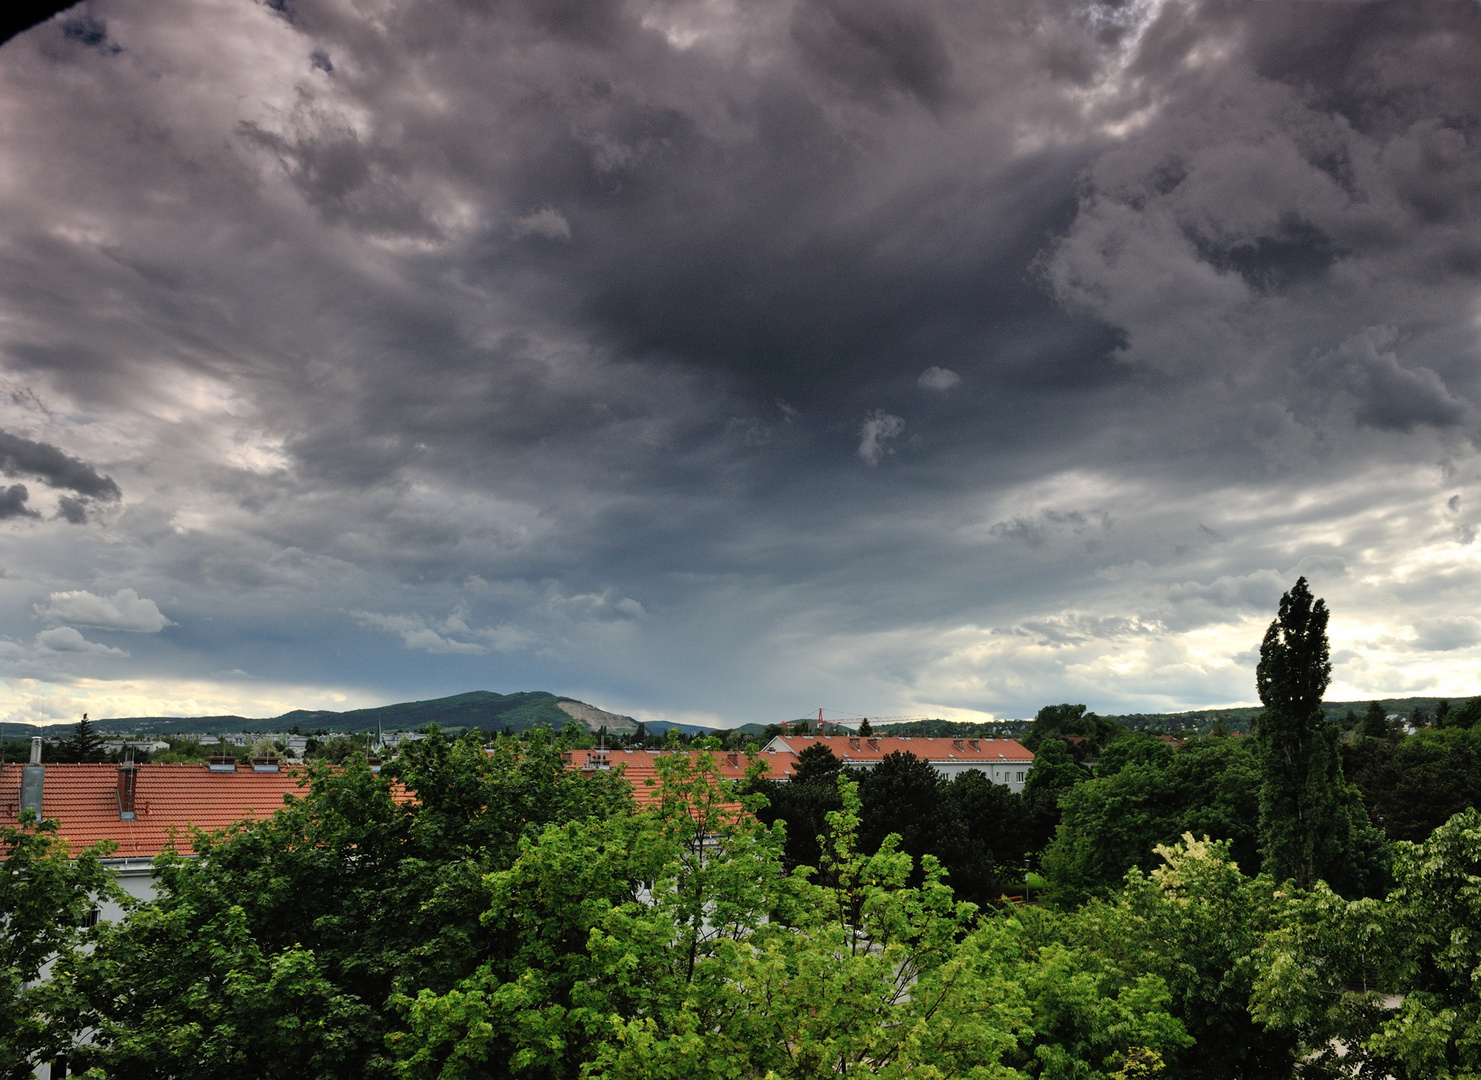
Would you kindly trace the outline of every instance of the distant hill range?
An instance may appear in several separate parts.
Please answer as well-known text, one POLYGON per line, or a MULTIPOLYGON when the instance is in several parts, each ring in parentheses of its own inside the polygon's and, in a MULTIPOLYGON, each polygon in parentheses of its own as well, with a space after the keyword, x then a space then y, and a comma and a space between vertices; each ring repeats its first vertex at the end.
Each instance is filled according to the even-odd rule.
MULTIPOLYGON (((1230 733, 1248 733, 1263 709, 1260 705, 1168 713, 1102 714, 1106 718, 1130 730, 1210 733, 1220 720, 1230 733)), ((1026 718, 974 723, 933 719, 874 725, 876 734, 898 736, 971 738, 976 737, 1019 738, 1029 733, 1033 720, 1026 718)), ((1467 695, 1452 697, 1412 697, 1396 699, 1376 699, 1389 715, 1411 717, 1416 707, 1432 718, 1439 702, 1445 700, 1454 708, 1466 701, 1467 695)), ((1361 720, 1370 701, 1323 702, 1326 715, 1341 725, 1350 710, 1361 720)), ((738 729, 741 733, 761 735, 767 730, 760 725, 748 724, 738 729)))
MULTIPOLYGON (((333 731, 339 733, 374 731, 416 731, 432 723, 445 730, 524 731, 542 724, 558 731, 573 720, 594 733, 604 726, 610 734, 634 732, 639 722, 633 717, 612 713, 572 698, 541 691, 502 694, 486 691, 476 691, 443 698, 341 712, 325 710, 295 710, 272 718, 248 718, 239 716, 107 718, 95 721, 95 729, 102 735, 218 734, 240 732, 333 731)), ((1230 732, 1248 732, 1262 708, 1250 706, 1171 713, 1106 715, 1108 719, 1133 730, 1210 732, 1220 720, 1230 732)), ((964 723, 939 719, 875 726, 878 734, 965 737, 1017 737, 1028 733, 1031 719, 1014 719, 983 723, 964 723)), ((1465 695, 1451 698, 1417 697, 1378 700, 1388 714, 1409 717, 1417 707, 1432 717, 1439 701, 1447 699, 1454 708, 1466 700, 1465 695)), ((6 723, 0 726, 0 736, 11 740, 41 734, 54 737, 69 730, 70 725, 37 725, 6 723)), ((1369 701, 1323 703, 1328 717, 1340 723, 1349 710, 1362 717, 1369 701)), ((674 727, 689 735, 716 730, 704 726, 658 721, 645 723, 646 732, 659 735, 674 727)), ((739 733, 760 736, 768 729, 757 723, 738 726, 739 733)))
MULTIPOLYGON (((374 731, 416 731, 432 723, 445 730, 524 731, 542 724, 558 731, 573 720, 594 732, 605 726, 609 733, 635 732, 639 721, 629 716, 612 713, 580 701, 542 691, 502 694, 486 691, 475 691, 449 697, 340 712, 325 710, 295 710, 270 718, 249 718, 233 715, 197 717, 135 717, 96 719, 94 726, 99 734, 163 735, 168 734, 218 734, 240 732, 332 731, 339 733, 374 731)), ((3 733, 7 739, 40 734, 52 736, 67 732, 69 725, 4 724, 3 733)), ((689 734, 709 730, 698 726, 656 722, 645 725, 648 731, 659 734, 674 726, 689 734)))

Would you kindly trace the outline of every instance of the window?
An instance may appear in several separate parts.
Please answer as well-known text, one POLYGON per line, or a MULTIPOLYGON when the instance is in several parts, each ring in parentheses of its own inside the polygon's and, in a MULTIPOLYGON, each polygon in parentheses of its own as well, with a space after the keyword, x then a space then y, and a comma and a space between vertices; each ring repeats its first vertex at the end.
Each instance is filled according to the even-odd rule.
POLYGON ((1017 782, 1022 782, 1025 780, 1026 774, 1024 771, 1019 771, 1015 774, 1017 782))
POLYGON ((78 924, 81 928, 87 929, 95 926, 99 920, 100 910, 97 906, 93 906, 80 917, 78 924))

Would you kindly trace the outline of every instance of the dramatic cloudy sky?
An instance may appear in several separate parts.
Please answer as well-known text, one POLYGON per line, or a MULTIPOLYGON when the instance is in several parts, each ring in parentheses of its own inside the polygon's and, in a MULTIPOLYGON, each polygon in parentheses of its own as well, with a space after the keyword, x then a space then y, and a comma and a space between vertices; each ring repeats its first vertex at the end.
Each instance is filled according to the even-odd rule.
POLYGON ((1115 713, 1251 701, 1255 649, 1281 592, 1303 572, 1333 608, 1334 696, 1481 693, 1481 5, 1474 0, 1363 3, 1209 0, 90 0, 0 48, 0 716, 14 720, 356 706, 477 689, 548 689, 639 716, 732 724, 837 712, 1015 717, 1064 699, 1115 713))

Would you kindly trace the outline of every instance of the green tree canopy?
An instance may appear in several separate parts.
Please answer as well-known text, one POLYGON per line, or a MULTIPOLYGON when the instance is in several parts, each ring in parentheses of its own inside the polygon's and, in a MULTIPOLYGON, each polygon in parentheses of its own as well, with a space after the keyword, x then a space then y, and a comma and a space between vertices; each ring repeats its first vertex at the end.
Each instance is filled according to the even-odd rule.
POLYGON ((1007 917, 979 922, 975 906, 956 901, 932 857, 916 868, 890 835, 872 855, 858 845, 862 803, 855 783, 840 775, 820 874, 780 875, 776 833, 712 811, 711 785, 689 786, 696 764, 674 763, 674 801, 622 821, 574 823, 545 831, 494 884, 490 914, 521 954, 492 962, 445 994, 421 993, 410 1005, 410 1033, 396 1042, 407 1080, 452 1080, 497 1075, 536 1080, 583 1076, 639 1080, 788 1080, 839 1075, 1017 1080, 1105 1080, 1132 1063, 1154 1063, 1177 1054, 1189 1039, 1169 1014, 1166 986, 1156 975, 1128 977, 1090 953, 1067 945, 1041 922, 1007 917), (691 840, 697 821, 707 821, 708 855, 691 840), (653 889, 633 888, 647 874, 653 889))
POLYGON ((1046 705, 1039 710, 1028 734, 1022 741, 1027 748, 1036 752, 1046 740, 1058 737, 1073 737, 1087 740, 1095 750, 1102 749, 1123 731, 1116 723, 1087 710, 1084 704, 1046 705))
POLYGON ((1396 887, 1384 900, 1346 901, 1320 883, 1309 893, 1288 897, 1257 957, 1261 972, 1252 1001, 1253 1015, 1273 1029, 1297 1036, 1303 1057, 1315 1075, 1393 1077, 1397 1080, 1456 1080, 1481 1075, 1481 998, 1476 989, 1476 973, 1481 970, 1481 888, 1481 814, 1471 807, 1453 818, 1420 844, 1398 843, 1394 867, 1396 887))
POLYGON ((1068 920, 1069 939, 1117 966, 1127 976, 1156 975, 1168 986, 1172 1011, 1196 1042, 1168 1069, 1171 1077, 1199 1080, 1287 1080, 1294 1074, 1299 1040, 1292 1032, 1270 1032, 1252 1016, 1247 1005, 1261 971, 1253 955, 1276 922, 1280 906, 1278 888, 1269 878, 1246 878, 1230 856, 1228 845, 1186 834, 1178 842, 1157 848, 1160 864, 1147 873, 1133 868, 1118 894, 1086 905, 1068 920))
MULTIPOLYGON (((1159 741, 1145 737, 1144 754, 1134 749, 1123 768, 1080 784, 1061 794, 1061 820, 1054 838, 1042 854, 1041 866, 1051 883, 1051 899, 1064 906, 1073 906, 1094 895, 1108 895, 1120 886, 1128 870, 1136 868, 1149 873, 1160 861, 1158 852, 1187 833, 1226 842, 1225 853, 1249 873, 1259 869, 1258 805, 1261 780, 1260 753, 1251 740, 1209 739, 1188 741, 1175 753, 1159 741)), ((1113 743, 1113 749, 1139 742, 1134 736, 1113 743)))
POLYGON ((63 1053, 71 1044, 69 1027, 54 1023, 55 1014, 64 1012, 65 998, 53 984, 33 985, 47 963, 66 971, 80 958, 90 910, 118 893, 101 861, 113 845, 101 845, 79 853, 74 860, 67 844, 58 837, 56 821, 37 821, 32 811, 24 811, 17 823, 0 825, 0 1078, 31 1077, 33 1061, 63 1053))
POLYGON ((1481 730, 1451 727, 1423 730, 1395 744, 1387 740, 1365 739, 1343 750, 1344 772, 1358 788, 1370 818, 1392 840, 1422 841, 1454 815, 1471 806, 1481 805, 1481 730))
POLYGON ((477 731, 452 741, 437 733, 408 747, 399 760, 376 776, 361 757, 348 759, 343 768, 311 767, 309 788, 266 821, 239 825, 221 836, 192 838, 198 858, 161 857, 155 898, 113 926, 99 927, 95 950, 58 984, 74 994, 73 1030, 89 1029, 89 1042, 75 1054, 77 1065, 98 1067, 112 1077, 377 1077, 395 1073, 386 1040, 405 1024, 393 1001, 422 989, 447 991, 499 946, 496 927, 480 921, 490 902, 487 875, 509 868, 524 843, 552 824, 625 814, 631 807, 630 788, 618 772, 570 770, 562 759, 563 743, 540 730, 522 741, 502 736, 487 753, 477 731), (398 798, 398 779, 414 798, 398 798))

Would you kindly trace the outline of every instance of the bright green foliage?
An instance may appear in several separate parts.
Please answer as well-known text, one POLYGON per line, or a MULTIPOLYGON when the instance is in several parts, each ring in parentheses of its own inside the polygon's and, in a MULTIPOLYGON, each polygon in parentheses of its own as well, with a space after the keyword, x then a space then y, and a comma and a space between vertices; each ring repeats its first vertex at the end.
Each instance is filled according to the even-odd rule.
POLYGON ((1228 844, 1185 836, 1176 844, 1156 849, 1164 864, 1147 874, 1132 869, 1121 892, 1104 902, 1091 902, 1069 918, 1069 939, 1131 975, 1158 975, 1171 993, 1169 1009, 1197 1042, 1172 1063, 1168 1075, 1200 1080, 1283 1078, 1291 1076, 1296 1040, 1293 1035, 1267 1032, 1253 1021, 1246 1006, 1259 971, 1253 953, 1272 926, 1279 904, 1270 879, 1245 877, 1231 858, 1228 844))
POLYGON ((99 857, 107 855, 110 845, 101 845, 72 859, 65 843, 57 837, 55 821, 37 821, 29 810, 18 824, 0 826, 0 1077, 30 1077, 32 1069, 29 1061, 65 1050, 71 1040, 49 1028, 48 1017, 63 1006, 54 986, 25 987, 36 981, 48 959, 64 971, 73 963, 88 936, 81 928, 89 911, 102 899, 117 893, 99 857))
POLYGON ((1258 868, 1256 819, 1261 778, 1259 753, 1252 741, 1214 738, 1189 741, 1174 754, 1164 743, 1146 736, 1128 736, 1113 744, 1099 764, 1097 778, 1071 788, 1060 797, 1061 820, 1055 838, 1042 855, 1041 865, 1052 886, 1051 898, 1061 906, 1072 906, 1092 895, 1106 895, 1119 887, 1128 869, 1152 870, 1158 863, 1158 845, 1174 844, 1185 832, 1226 840, 1237 863, 1252 872, 1258 868), (1109 775, 1102 775, 1113 750, 1127 763, 1109 775))
POLYGON ((1265 870, 1278 878, 1290 878, 1305 889, 1321 878, 1348 895, 1381 888, 1386 871, 1383 840, 1369 822, 1358 792, 1344 781, 1337 728, 1326 717, 1320 705, 1332 671, 1326 630, 1329 614, 1322 600, 1313 598, 1304 576, 1281 599, 1278 617, 1271 624, 1262 643, 1256 685, 1266 710, 1259 719, 1258 738, 1264 753, 1264 777, 1260 799, 1260 829, 1265 870))
POLYGON ((1481 1075, 1481 992, 1476 984, 1481 967, 1481 814, 1470 808, 1440 828, 1422 844, 1399 843, 1395 863, 1396 887, 1385 901, 1345 901, 1323 886, 1291 899, 1262 952, 1263 973, 1255 997, 1255 1013, 1268 1023, 1297 1033, 1312 1062, 1312 1075, 1392 1076, 1404 1080, 1470 1080, 1481 1075), (1337 1055, 1334 1040, 1342 1042, 1347 1053, 1337 1055))
POLYGON ((77 1025, 95 1029, 87 1060, 115 1076, 372 1077, 392 1072, 385 1041, 402 1026, 394 1001, 427 987, 443 992, 468 975, 496 945, 496 930, 479 922, 490 901, 485 877, 512 864, 522 839, 537 836, 547 823, 625 811, 631 805, 625 782, 617 774, 573 772, 565 767, 558 743, 538 738, 524 744, 502 739, 490 757, 477 737, 452 742, 437 736, 416 743, 396 765, 416 801, 396 802, 389 775, 375 776, 361 759, 350 759, 344 770, 314 770, 312 787, 266 822, 239 826, 220 838, 194 837, 198 859, 161 858, 156 900, 99 932, 94 954, 60 983, 77 994, 77 1025))
POLYGON ((1176 1051, 1187 1039, 1165 1008, 1166 992, 1157 977, 1128 979, 1089 956, 1011 917, 977 924, 976 908, 954 899, 934 858, 925 858, 922 884, 911 888, 912 861, 889 836, 872 855, 858 847, 861 801, 855 784, 841 776, 820 871, 780 875, 780 834, 735 811, 732 792, 705 761, 667 763, 662 803, 632 818, 565 825, 525 843, 513 868, 492 878, 487 919, 513 944, 448 994, 421 993, 410 1007, 411 1032, 397 1043, 405 1078, 452 1080, 484 1076, 646 1078, 834 1077, 1098 1079, 1176 1051))
POLYGON ((773 909, 780 882, 781 831, 766 829, 736 805, 711 756, 673 756, 658 758, 662 782, 657 803, 645 813, 570 823, 524 841, 513 867, 486 878, 488 907, 483 917, 495 943, 489 959, 448 993, 422 992, 408 1004, 411 1033, 394 1041, 404 1076, 457 1078, 488 1075, 494 1063, 507 1064, 508 1076, 573 1077, 610 1035, 613 1017, 657 1015, 691 998, 703 1015, 704 993, 715 988, 718 955, 727 955, 773 909))

